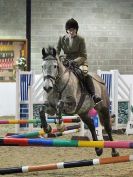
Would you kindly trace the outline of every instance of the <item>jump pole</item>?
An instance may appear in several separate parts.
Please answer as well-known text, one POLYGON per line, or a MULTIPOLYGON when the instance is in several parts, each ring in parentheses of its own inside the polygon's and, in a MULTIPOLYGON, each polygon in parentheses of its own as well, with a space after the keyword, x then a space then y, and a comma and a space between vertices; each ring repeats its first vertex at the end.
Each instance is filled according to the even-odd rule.
MULTIPOLYGON (((47 134, 42 130, 41 131, 27 132, 29 133, 16 134, 7 136, 5 137, 20 138, 36 138, 41 136, 48 137, 50 136, 47 134)), ((80 131, 79 128, 80 130, 80 125, 74 125, 70 126, 66 126, 64 129, 64 132, 59 132, 59 131, 57 128, 53 128, 51 134, 55 135, 56 136, 60 136, 72 133, 75 133, 80 131)))
POLYGON ((57 137, 69 134, 76 133, 80 131, 79 129, 74 129, 70 130, 67 130, 63 132, 54 132, 56 133, 47 134, 42 131, 38 132, 30 132, 28 133, 15 135, 7 136, 5 137, 12 138, 40 138, 42 136, 46 138, 48 138, 53 137, 51 138, 56 137, 57 137))
MULTIPOLYGON (((23 120, 25 119, 21 120, 23 119, 19 120, 9 119, 11 120, 0 120, 0 124, 30 124, 37 123, 41 123, 41 120, 39 119, 35 119, 23 120)), ((66 118, 63 119, 63 122, 66 123, 79 123, 80 121, 80 119, 79 118, 75 119, 71 118, 71 119, 66 117, 66 118)), ((47 123, 57 123, 58 122, 57 119, 53 119, 55 118, 51 119, 47 119, 47 123)))
POLYGON ((95 148, 93 147, 102 148, 126 148, 133 149, 133 141, 89 141, 71 140, 53 139, 36 138, 31 139, 25 138, 0 138, 0 146, 36 146, 53 147, 88 147, 95 148))
POLYGON ((133 155, 128 155, 130 156, 125 156, 111 157, 95 159, 88 160, 74 161, 66 162, 62 162, 50 164, 45 165, 31 166, 14 167, 6 168, 0 168, 0 175, 10 174, 19 173, 25 173, 37 171, 56 170, 54 169, 57 169, 72 168, 88 166, 101 165, 107 164, 116 163, 128 162, 133 161, 133 155))

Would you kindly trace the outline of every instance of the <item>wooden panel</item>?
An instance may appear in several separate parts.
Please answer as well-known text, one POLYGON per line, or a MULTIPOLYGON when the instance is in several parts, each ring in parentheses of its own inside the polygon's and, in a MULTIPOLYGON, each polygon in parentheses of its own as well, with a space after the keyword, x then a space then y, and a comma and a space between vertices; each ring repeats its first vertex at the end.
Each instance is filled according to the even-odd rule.
POLYGON ((7 81, 15 81, 15 75, 14 75, 16 68, 16 62, 20 57, 24 57, 27 58, 27 40, 15 39, 0 39, 0 82, 7 81))

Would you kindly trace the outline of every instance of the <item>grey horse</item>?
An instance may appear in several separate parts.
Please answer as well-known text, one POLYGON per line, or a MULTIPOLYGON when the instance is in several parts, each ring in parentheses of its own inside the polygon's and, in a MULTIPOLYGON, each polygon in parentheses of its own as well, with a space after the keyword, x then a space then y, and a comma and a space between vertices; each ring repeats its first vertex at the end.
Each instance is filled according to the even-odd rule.
MULTIPOLYGON (((62 113, 67 114, 78 114, 83 122, 87 125, 91 132, 94 141, 98 141, 93 120, 92 120, 90 116, 89 118, 88 111, 94 107, 94 103, 93 100, 86 91, 82 88, 82 84, 79 81, 79 80, 69 67, 65 67, 60 59, 56 57, 56 52, 55 48, 51 47, 45 49, 44 48, 42 49, 43 61, 42 65, 43 79, 43 88, 45 91, 45 98, 44 105, 41 111, 40 110, 41 125, 45 132, 50 132, 51 128, 49 124, 47 124, 45 114, 46 113, 50 115, 55 115, 53 114, 61 115, 62 113)), ((99 116, 100 121, 108 135, 109 140, 113 142, 110 120, 110 115, 109 108, 110 104, 108 95, 106 87, 103 80, 96 74, 92 74, 94 75, 92 76, 96 94, 100 95, 103 100, 102 102, 95 106, 95 110, 96 109, 99 116)), ((97 155, 99 156, 103 153, 103 149, 101 148, 97 148, 96 146, 95 150, 97 155)), ((114 149, 116 148, 112 148, 112 156, 117 156, 120 154, 114 149)))

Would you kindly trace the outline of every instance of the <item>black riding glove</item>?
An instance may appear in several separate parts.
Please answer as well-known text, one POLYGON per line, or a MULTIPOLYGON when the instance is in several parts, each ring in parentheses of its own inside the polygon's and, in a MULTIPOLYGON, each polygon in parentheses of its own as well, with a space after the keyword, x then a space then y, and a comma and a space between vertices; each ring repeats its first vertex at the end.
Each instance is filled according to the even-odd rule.
POLYGON ((75 66, 75 64, 76 64, 74 60, 70 60, 69 62, 69 66, 75 66))
POLYGON ((71 60, 70 59, 69 64, 70 67, 79 68, 79 67, 77 63, 78 62, 73 61, 75 60, 71 60))

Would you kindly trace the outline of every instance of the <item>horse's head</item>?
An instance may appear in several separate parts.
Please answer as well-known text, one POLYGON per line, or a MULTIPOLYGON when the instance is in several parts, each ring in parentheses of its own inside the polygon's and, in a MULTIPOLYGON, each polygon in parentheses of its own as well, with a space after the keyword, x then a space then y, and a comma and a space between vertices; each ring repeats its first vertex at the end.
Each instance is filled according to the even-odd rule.
POLYGON ((55 83, 55 81, 57 77, 58 73, 58 62, 56 56, 56 51, 53 47, 49 47, 46 49, 43 48, 42 50, 43 60, 42 66, 43 76, 43 81, 44 81, 43 85, 43 89, 48 93, 52 90, 55 83))

